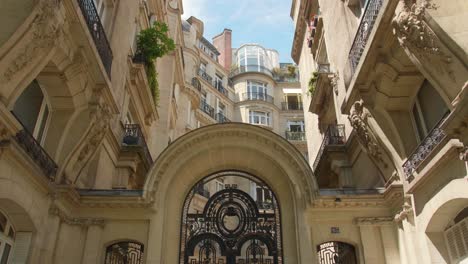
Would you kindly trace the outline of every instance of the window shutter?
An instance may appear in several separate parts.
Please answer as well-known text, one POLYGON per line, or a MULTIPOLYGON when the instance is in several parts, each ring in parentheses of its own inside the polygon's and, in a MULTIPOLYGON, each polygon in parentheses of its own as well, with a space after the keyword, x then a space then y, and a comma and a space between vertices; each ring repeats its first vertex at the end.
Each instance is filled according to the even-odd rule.
POLYGON ((445 231, 445 237, 447 246, 450 256, 452 263, 458 263, 463 260, 468 258, 468 218, 466 218, 461 221, 455 225, 451 227, 445 231))
POLYGON ((16 234, 13 252, 12 264, 26 264, 28 258, 30 245, 32 236, 32 232, 17 232, 16 234))

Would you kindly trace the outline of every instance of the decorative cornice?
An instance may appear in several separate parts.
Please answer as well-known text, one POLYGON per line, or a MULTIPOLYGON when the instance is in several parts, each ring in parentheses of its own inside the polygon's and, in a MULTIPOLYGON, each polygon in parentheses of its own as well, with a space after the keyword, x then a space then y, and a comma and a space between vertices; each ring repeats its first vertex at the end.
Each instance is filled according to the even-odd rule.
POLYGON ((76 225, 85 227, 90 226, 95 226, 104 227, 105 225, 105 220, 101 218, 79 218, 71 217, 68 215, 62 210, 55 205, 52 205, 49 209, 49 214, 57 216, 61 219, 60 220, 69 225, 76 225))
POLYGON ((392 225, 393 223, 394 218, 392 217, 358 217, 353 220, 354 224, 359 225, 357 226, 368 225, 378 226, 385 225, 392 225))

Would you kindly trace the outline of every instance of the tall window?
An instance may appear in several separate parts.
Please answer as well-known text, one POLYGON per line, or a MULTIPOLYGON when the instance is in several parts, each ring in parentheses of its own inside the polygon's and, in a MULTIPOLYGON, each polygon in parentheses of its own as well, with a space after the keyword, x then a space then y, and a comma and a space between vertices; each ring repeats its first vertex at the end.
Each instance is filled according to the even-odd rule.
POLYGON ((417 141, 420 141, 425 138, 428 134, 438 123, 445 115, 449 110, 437 91, 433 88, 431 84, 426 80, 422 85, 417 95, 413 106, 412 113, 416 134, 417 141))
POLYGON ((7 264, 11 257, 15 239, 15 231, 13 227, 6 216, 0 212, 0 264, 7 264))
POLYGON ((267 88, 265 83, 263 83, 255 81, 247 81, 247 98, 250 100, 266 100, 267 96, 267 88))
POLYGON ((144 245, 140 243, 136 242, 128 241, 123 241, 111 245, 106 248, 105 264, 143 264, 144 245))
POLYGON ((200 69, 201 71, 206 72, 207 66, 207 64, 203 62, 201 62, 200 65, 200 69))
POLYGON ((251 111, 253 110, 249 111, 249 122, 252 124, 264 125, 269 126, 270 124, 270 114, 269 112, 257 111, 251 111))
POLYGON ((263 47, 255 45, 246 45, 239 49, 236 54, 237 64, 243 69, 247 71, 261 71, 265 67, 269 69, 273 67, 266 50, 263 47))
POLYGON ((304 126, 304 121, 302 120, 298 121, 288 121, 287 127, 288 131, 295 132, 303 132, 305 131, 304 126))
POLYGON ((14 106, 12 112, 18 119, 22 124, 27 131, 42 145, 45 137, 44 132, 47 126, 48 121, 49 117, 49 108, 46 102, 45 97, 39 84, 35 79, 19 97, 14 106))
POLYGON ((217 73, 215 75, 215 86, 218 90, 223 89, 223 84, 222 86, 223 78, 223 77, 217 73))
POLYGON ((451 224, 444 232, 445 241, 448 249, 451 261, 450 263, 468 263, 468 207, 466 207, 455 217, 451 224))

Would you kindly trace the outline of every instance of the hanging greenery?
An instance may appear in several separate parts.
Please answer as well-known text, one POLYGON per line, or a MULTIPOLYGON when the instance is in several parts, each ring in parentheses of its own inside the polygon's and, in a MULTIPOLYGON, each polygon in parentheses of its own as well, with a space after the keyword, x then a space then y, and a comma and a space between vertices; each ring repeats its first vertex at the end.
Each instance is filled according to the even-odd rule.
POLYGON ((313 95, 314 91, 315 91, 316 85, 318 79, 319 73, 316 71, 313 72, 308 84, 308 93, 309 95, 313 95))
POLYGON ((296 76, 296 67, 291 65, 288 65, 287 67, 289 75, 289 76, 294 77, 296 76))
POLYGON ((159 88, 155 63, 155 59, 162 57, 175 49, 175 43, 168 35, 168 27, 165 23, 156 21, 151 27, 140 31, 137 37, 137 50, 136 55, 141 56, 144 60, 148 82, 156 105, 158 105, 159 99, 159 88))

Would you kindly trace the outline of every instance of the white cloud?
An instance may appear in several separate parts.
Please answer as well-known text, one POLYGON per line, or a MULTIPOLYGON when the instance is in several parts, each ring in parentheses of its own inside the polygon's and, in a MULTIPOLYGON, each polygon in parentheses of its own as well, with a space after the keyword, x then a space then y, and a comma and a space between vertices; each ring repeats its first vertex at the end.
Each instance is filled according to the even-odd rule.
POLYGON ((203 19, 207 18, 206 13, 206 8, 208 5, 208 0, 183 0, 183 5, 184 13, 182 16, 183 19, 186 19, 190 17, 190 16, 194 16, 198 18, 203 19))

